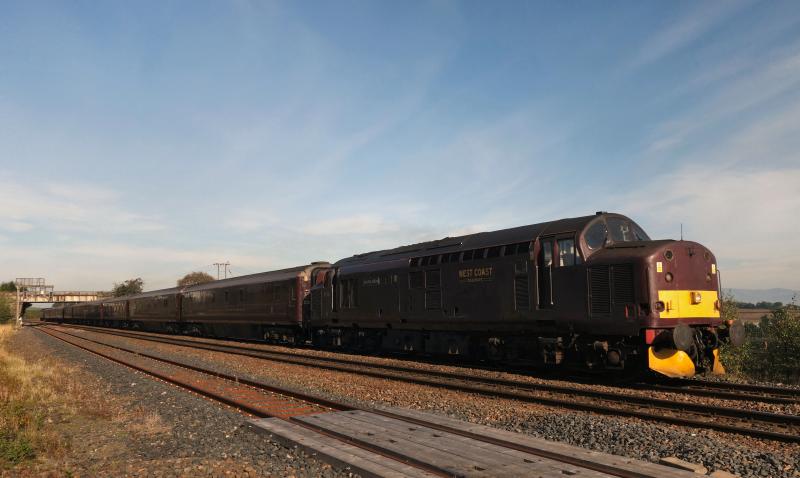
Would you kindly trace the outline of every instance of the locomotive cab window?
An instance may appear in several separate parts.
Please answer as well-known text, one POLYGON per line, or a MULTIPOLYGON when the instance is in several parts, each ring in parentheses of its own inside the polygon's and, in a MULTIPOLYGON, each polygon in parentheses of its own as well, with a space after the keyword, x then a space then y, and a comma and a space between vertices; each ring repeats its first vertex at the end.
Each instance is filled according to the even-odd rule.
POLYGON ((542 241, 541 246, 539 253, 539 267, 551 267, 553 262, 552 257, 552 248, 553 244, 551 240, 545 240, 547 241, 542 241))
POLYGON ((624 218, 615 217, 611 217, 607 219, 609 234, 612 241, 617 242, 648 241, 651 239, 647 235, 639 226, 624 218))
POLYGON ((584 235, 584 238, 588 247, 593 250, 598 249, 604 246, 607 240, 608 232, 605 222, 601 220, 591 226, 584 235))
POLYGON ((558 260, 558 267, 571 266, 580 263, 580 257, 577 255, 575 247, 575 242, 573 238, 566 238, 557 240, 558 260))

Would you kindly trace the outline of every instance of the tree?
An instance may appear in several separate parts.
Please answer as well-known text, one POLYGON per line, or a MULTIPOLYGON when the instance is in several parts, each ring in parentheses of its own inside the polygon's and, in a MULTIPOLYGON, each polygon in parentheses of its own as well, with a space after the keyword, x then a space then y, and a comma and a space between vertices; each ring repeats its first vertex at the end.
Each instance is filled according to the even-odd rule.
POLYGON ((183 277, 177 281, 177 286, 182 287, 190 286, 195 285, 206 283, 214 281, 213 277, 207 273, 199 271, 191 272, 187 274, 183 277))
POLYGON ((122 283, 115 283, 112 292, 114 297, 118 297, 138 294, 142 293, 143 289, 143 280, 140 278, 136 278, 127 280, 122 283))
POLYGON ((0 292, 16 292, 16 286, 14 282, 12 281, 7 281, 9 282, 4 282, 0 283, 0 292))
POLYGON ((0 323, 6 322, 14 318, 15 310, 15 303, 8 294, 4 293, 0 293, 0 323))

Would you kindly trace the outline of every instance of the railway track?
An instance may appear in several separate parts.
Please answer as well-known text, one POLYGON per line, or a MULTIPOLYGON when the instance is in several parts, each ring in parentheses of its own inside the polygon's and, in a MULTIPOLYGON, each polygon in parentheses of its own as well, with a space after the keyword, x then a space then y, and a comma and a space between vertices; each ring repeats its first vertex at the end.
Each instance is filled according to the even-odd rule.
MULTIPOLYGON (((701 404, 585 389, 560 385, 522 382, 510 380, 384 364, 367 364, 353 360, 267 351, 237 344, 222 344, 199 340, 82 326, 69 326, 97 333, 226 353, 291 364, 325 369, 478 394, 486 396, 605 414, 631 417, 683 426, 711 429, 765 439, 796 443, 800 443, 800 416, 745 410, 734 407, 723 408, 701 404)), ((749 392, 742 394, 728 391, 739 400, 758 395, 749 392)))
POLYGON ((728 382, 715 382, 692 379, 670 379, 667 385, 660 386, 669 389, 681 389, 697 395, 712 393, 722 396, 734 395, 750 397, 754 400, 758 400, 771 403, 800 403, 800 389, 750 384, 743 384, 728 382))
MULTIPOLYGON (((739 400, 778 404, 789 404, 800 403, 800 389, 794 389, 759 385, 704 381, 695 379, 669 379, 656 382, 633 382, 622 385, 615 383, 598 383, 602 385, 622 389, 657 391, 690 396, 701 396, 732 400, 739 400)), ((263 344, 256 342, 247 342, 225 341, 221 343, 222 339, 188 338, 149 332, 142 332, 81 325, 61 324, 59 326, 93 331, 108 334, 204 349, 251 356, 251 352, 270 354, 270 359, 278 360, 282 357, 307 359, 325 362, 412 373, 422 371, 418 368, 398 365, 367 363, 353 359, 325 357, 255 348, 263 344)), ((483 379, 466 373, 450 372, 426 372, 448 377, 475 380, 483 379)), ((522 382, 499 379, 486 379, 498 384, 515 385, 522 382)), ((526 371, 509 370, 508 372, 526 375, 526 371)), ((484 369, 488 371, 501 371, 492 369, 484 369)))
MULTIPOLYGON (((344 412, 352 414, 351 420, 358 420, 357 414, 369 413, 404 423, 408 430, 423 427, 440 432, 446 438, 459 437, 462 443, 465 438, 482 443, 481 448, 499 447, 509 461, 535 463, 528 458, 535 458, 539 464, 548 465, 549 461, 582 468, 581 476, 633 478, 653 478, 661 476, 689 476, 684 473, 644 462, 639 462, 572 447, 568 449, 558 444, 538 446, 511 441, 495 434, 486 435, 455 426, 446 420, 428 420, 412 413, 383 408, 367 410, 234 376, 83 337, 47 326, 36 328, 41 332, 61 341, 117 363, 131 368, 232 407, 252 416, 277 418, 398 462, 407 467, 408 476, 469 476, 448 468, 434 465, 430 462, 397 452, 373 442, 356 439, 333 432, 325 424, 326 414, 333 412, 344 412), (314 418, 319 418, 321 424, 316 426, 314 418)), ((575 474, 574 468, 566 474, 575 474)), ((475 476, 488 476, 477 472, 475 476)))

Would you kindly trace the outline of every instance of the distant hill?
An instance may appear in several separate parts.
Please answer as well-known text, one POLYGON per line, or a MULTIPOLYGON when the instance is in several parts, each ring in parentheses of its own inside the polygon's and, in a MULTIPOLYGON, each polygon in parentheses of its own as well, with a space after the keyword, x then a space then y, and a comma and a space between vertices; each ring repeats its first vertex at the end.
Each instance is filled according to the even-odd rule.
POLYGON ((724 289, 725 293, 733 295, 736 302, 746 302, 754 304, 760 302, 781 302, 785 304, 791 303, 794 297, 799 304, 800 302, 800 291, 780 288, 766 289, 724 289))

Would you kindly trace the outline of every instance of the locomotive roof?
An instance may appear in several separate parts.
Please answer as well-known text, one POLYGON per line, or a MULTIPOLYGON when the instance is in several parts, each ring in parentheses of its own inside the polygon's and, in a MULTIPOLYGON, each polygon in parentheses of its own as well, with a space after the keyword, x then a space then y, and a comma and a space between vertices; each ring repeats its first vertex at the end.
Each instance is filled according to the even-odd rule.
POLYGON ((422 256, 434 254, 531 241, 544 234, 556 234, 566 232, 580 231, 590 222, 598 217, 609 216, 618 216, 625 217, 618 214, 603 212, 588 216, 561 219, 553 221, 488 232, 484 232, 454 237, 447 237, 438 240, 403 246, 397 248, 377 251, 356 255, 336 262, 334 266, 349 266, 422 256))

